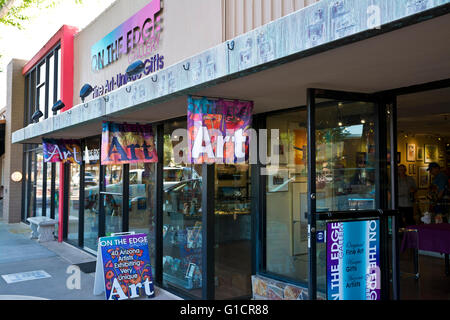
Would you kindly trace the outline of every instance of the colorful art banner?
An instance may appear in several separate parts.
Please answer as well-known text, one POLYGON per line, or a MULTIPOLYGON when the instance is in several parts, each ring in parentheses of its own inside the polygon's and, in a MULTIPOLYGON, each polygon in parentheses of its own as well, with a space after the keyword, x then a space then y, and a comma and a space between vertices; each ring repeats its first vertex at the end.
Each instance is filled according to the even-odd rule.
POLYGON ((363 221, 333 222, 327 224, 326 247, 327 245, 327 296, 328 300, 380 300, 381 273, 380 272, 380 229, 378 220, 367 220, 363 221))
POLYGON ((123 235, 119 234, 114 236, 100 238, 98 245, 97 268, 95 278, 95 286, 99 284, 101 279, 104 281, 104 288, 106 300, 122 300, 136 298, 141 296, 154 297, 155 295, 152 277, 152 271, 149 254, 147 234, 129 234, 123 235))
POLYGON ((194 98, 190 96, 188 99, 188 161, 193 164, 210 163, 244 163, 248 160, 249 150, 249 132, 252 122, 253 102, 249 101, 200 98, 194 98))
POLYGON ((50 139, 43 138, 43 146, 44 162, 56 162, 71 163, 82 164, 82 155, 81 148, 79 140, 50 139))
POLYGON ((101 163, 103 165, 142 163, 158 162, 158 158, 155 146, 155 141, 151 124, 132 124, 122 123, 104 122, 102 132, 101 163))

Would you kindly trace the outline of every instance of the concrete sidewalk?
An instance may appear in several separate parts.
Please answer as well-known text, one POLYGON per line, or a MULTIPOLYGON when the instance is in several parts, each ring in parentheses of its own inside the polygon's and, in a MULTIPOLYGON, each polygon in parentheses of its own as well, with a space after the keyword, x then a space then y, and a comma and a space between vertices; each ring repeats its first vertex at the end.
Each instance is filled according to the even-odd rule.
MULTIPOLYGON (((96 257, 66 243, 60 243, 56 241, 41 243, 30 239, 31 228, 24 223, 16 224, 7 224, 0 220, 0 300, 34 300, 38 299, 61 300, 105 300, 104 295, 94 296, 93 291, 95 273, 87 273, 80 272, 80 289, 70 289, 66 284, 74 274, 68 268, 75 264, 96 261, 96 257), (2 276, 5 275, 42 270, 48 273, 51 277, 8 284, 2 276)), ((176 300, 181 299, 155 286, 156 297, 148 300, 176 300)))

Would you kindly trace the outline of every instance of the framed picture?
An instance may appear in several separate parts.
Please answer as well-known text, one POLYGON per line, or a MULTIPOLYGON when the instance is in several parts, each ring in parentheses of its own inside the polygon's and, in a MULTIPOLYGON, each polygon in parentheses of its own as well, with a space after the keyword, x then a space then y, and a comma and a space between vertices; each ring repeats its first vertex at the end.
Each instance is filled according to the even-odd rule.
POLYGON ((424 162, 427 163, 436 162, 438 158, 438 149, 436 145, 430 145, 426 144, 424 148, 424 162))
POLYGON ((415 162, 416 160, 416 145, 414 144, 407 144, 407 152, 406 161, 409 162, 415 162))
POLYGON ((424 189, 428 188, 430 183, 430 178, 428 170, 427 172, 428 167, 419 167, 418 174, 418 186, 420 189, 424 189))
POLYGON ((287 169, 277 169, 279 170, 273 173, 273 174, 269 176, 268 181, 268 192, 285 192, 289 191, 289 170, 287 169))
POLYGON ((414 164, 409 164, 408 167, 408 174, 411 175, 415 175, 416 173, 416 165, 414 164))
POLYGON ((424 152, 423 147, 417 147, 416 156, 416 160, 419 161, 424 161, 424 152))
POLYGON ((401 163, 401 152, 397 152, 397 163, 401 163))

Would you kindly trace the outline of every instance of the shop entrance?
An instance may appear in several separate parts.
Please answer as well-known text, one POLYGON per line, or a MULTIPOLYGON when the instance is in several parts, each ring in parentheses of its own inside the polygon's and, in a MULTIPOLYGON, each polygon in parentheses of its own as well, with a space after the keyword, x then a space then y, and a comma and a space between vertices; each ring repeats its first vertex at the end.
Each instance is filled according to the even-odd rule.
MULTIPOLYGON (((393 221, 395 226, 395 212, 390 210, 389 195, 392 184, 389 178, 392 157, 396 147, 390 147, 391 111, 394 105, 394 100, 385 96, 316 89, 308 89, 308 242, 309 264, 309 299, 316 299, 318 291, 322 294, 330 292, 329 258, 329 249, 323 239, 327 232, 328 224, 338 222, 349 227, 351 222, 362 221, 371 221, 377 226, 379 241, 377 247, 378 267, 376 284, 378 299, 389 299, 390 283, 388 245, 388 216, 394 216, 393 221)), ((365 286, 364 279, 358 274, 355 279, 360 280, 346 282, 339 293, 340 299, 358 300, 367 298, 365 290, 345 290, 350 286, 365 286)), ((362 240, 367 232, 358 227, 351 229, 351 236, 361 233, 362 240)), ((367 267, 363 264, 347 266, 364 274, 367 267)), ((354 245, 356 250, 367 250, 367 246, 355 240, 354 245)), ((398 276, 394 269, 392 278, 395 289, 398 276)), ((394 256, 391 261, 394 266, 397 260, 394 256)), ((347 243, 342 246, 345 255, 347 243)), ((346 263, 342 260, 340 268, 346 263)), ((341 278, 347 275, 342 273, 341 278)))
POLYGON ((450 278, 448 272, 448 258, 450 238, 449 218, 450 212, 448 186, 450 175, 450 87, 424 90, 397 95, 397 110, 398 192, 397 196, 401 219, 398 236, 402 245, 400 249, 401 293, 401 300, 416 300, 431 299, 446 300, 450 298, 450 278))

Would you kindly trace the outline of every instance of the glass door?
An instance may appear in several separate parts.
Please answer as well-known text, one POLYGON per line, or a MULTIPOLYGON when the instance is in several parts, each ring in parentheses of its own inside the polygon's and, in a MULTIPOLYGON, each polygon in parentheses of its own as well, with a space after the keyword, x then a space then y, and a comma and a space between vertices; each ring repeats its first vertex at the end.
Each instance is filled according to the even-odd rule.
MULTIPOLYGON (((311 299, 316 299, 318 294, 325 296, 330 292, 330 247, 325 241, 329 224, 338 222, 352 230, 348 236, 353 237, 359 232, 366 231, 350 228, 351 224, 347 222, 368 220, 373 221, 379 232, 379 242, 377 254, 380 266, 379 271, 384 272, 378 286, 383 288, 381 295, 386 296, 389 289, 389 271, 387 251, 387 224, 389 189, 388 177, 387 134, 386 112, 387 104, 384 98, 376 95, 316 89, 308 89, 308 239, 309 261, 309 290, 311 299)), ((358 292, 359 296, 341 294, 351 292, 342 288, 339 298, 365 299, 365 290, 354 290, 352 294, 358 292)), ((360 272, 365 272, 364 265, 344 265, 360 272)), ((348 281, 346 285, 353 286, 365 285, 362 281, 348 281)), ((341 258, 345 256, 346 242, 341 247, 341 258)), ((341 266, 348 262, 341 260, 341 266)), ((394 149, 390 148, 393 155, 394 149)))

